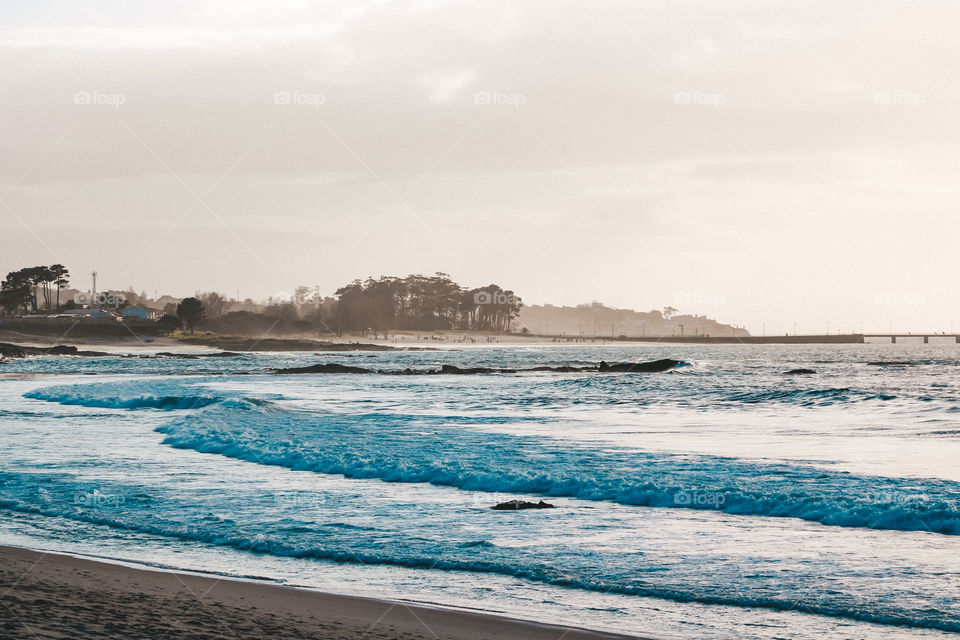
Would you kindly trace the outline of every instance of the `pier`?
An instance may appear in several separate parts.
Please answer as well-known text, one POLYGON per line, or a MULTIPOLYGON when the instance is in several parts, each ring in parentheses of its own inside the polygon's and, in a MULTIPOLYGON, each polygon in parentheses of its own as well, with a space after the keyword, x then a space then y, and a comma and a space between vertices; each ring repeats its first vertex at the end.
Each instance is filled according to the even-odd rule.
POLYGON ((602 342, 606 343, 619 342, 668 343, 681 344, 864 344, 868 339, 889 339, 891 344, 896 344, 899 339, 922 339, 923 344, 929 344, 933 338, 937 342, 950 342, 960 344, 960 334, 950 333, 857 333, 851 334, 778 335, 762 336, 681 336, 677 335, 665 336, 621 336, 617 338, 597 336, 537 336, 553 338, 558 341, 579 342, 602 342))
POLYGON ((884 334, 863 334, 861 338, 889 338, 892 343, 897 343, 897 338, 913 338, 922 337, 924 344, 929 343, 930 338, 952 338, 955 343, 960 343, 960 334, 931 333, 927 334, 901 333, 886 333, 884 334))

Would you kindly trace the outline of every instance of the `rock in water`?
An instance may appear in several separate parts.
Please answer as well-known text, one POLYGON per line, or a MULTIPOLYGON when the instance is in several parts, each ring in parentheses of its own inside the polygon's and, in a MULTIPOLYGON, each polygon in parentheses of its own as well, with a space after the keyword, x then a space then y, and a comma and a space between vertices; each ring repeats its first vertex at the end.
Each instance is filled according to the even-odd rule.
POLYGON ((662 372, 670 370, 684 364, 684 362, 671 359, 661 359, 656 361, 633 363, 621 363, 609 364, 604 361, 599 362, 598 372, 662 372))
POLYGON ((58 345, 50 347, 45 351, 49 355, 77 355, 78 351, 77 347, 73 346, 65 345, 58 345))
MULTIPOLYGON (((68 345, 57 345, 49 347, 39 347, 23 346, 7 343, 0 343, 0 356, 4 356, 10 358, 20 358, 34 355, 39 356, 50 355, 57 356, 68 355, 94 357, 102 357, 114 355, 106 352, 88 351, 82 351, 77 349, 77 347, 68 345)), ((118 357, 126 357, 124 354, 118 357)))
POLYGON ((515 370, 507 369, 496 369, 484 367, 461 368, 453 365, 442 365, 440 372, 442 374, 467 375, 499 373, 515 373, 515 370))
POLYGON ((541 500, 537 503, 529 502, 516 499, 506 502, 500 503, 490 508, 494 510, 513 510, 536 509, 555 508, 554 505, 545 502, 541 500))
POLYGON ((25 356, 25 352, 24 348, 17 345, 6 343, 0 343, 0 357, 21 358, 25 356))
POLYGON ((805 375, 814 374, 818 373, 815 370, 803 368, 799 368, 784 372, 784 375, 805 375))
POLYGON ((281 374, 299 374, 322 373, 337 373, 366 374, 373 373, 372 370, 359 367, 355 367, 333 363, 323 363, 309 366, 277 369, 274 373, 281 374))

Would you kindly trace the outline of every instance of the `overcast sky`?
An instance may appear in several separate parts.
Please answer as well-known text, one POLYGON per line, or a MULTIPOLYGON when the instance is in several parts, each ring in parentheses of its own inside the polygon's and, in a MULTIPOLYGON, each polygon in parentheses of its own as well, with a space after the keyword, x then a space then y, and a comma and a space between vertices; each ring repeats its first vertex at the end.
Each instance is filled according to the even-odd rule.
POLYGON ((644 310, 669 305, 769 333, 825 331, 882 330, 960 330, 957 243, 960 232, 960 97, 959 7, 954 2, 611 2, 319 2, 232 0, 205 2, 5 2, 0 6, 0 272, 40 263, 62 262, 84 289, 95 267, 101 286, 186 295, 205 289, 256 299, 307 284, 328 292, 357 277, 444 271, 470 287, 496 282, 513 289, 529 303, 575 304, 592 301, 644 310))

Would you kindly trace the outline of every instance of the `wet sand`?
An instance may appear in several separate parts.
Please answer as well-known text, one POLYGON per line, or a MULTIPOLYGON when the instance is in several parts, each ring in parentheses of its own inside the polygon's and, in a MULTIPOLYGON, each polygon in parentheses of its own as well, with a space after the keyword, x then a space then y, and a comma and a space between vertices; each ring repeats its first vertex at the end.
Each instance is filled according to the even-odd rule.
POLYGON ((264 583, 139 568, 64 555, 0 546, 0 637, 53 639, 78 638, 159 638, 201 640, 216 638, 269 638, 276 640, 294 638, 378 640, 395 639, 467 640, 486 639, 576 640, 623 640, 627 636, 524 621, 491 614, 331 594, 264 583))

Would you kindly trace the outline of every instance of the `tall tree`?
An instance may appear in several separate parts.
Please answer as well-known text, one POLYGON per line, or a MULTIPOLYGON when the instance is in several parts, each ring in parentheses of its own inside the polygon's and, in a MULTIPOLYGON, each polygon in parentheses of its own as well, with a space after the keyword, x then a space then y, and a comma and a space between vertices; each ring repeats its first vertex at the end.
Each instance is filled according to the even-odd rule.
POLYGON ((28 312, 30 305, 35 306, 35 299, 33 283, 28 268, 8 273, 6 277, 0 285, 0 303, 8 312, 13 312, 21 308, 28 312))
POLYGON ((39 311, 38 299, 42 291, 46 299, 49 297, 44 287, 49 278, 49 274, 48 267, 42 266, 36 266, 23 269, 32 289, 31 304, 32 311, 35 313, 39 311))
POLYGON ((202 303, 204 310, 206 316, 212 318, 221 316, 226 312, 230 305, 230 301, 224 296, 216 292, 207 292, 199 295, 199 299, 202 303))
POLYGON ((56 288, 56 312, 60 311, 60 290, 69 284, 69 272, 67 268, 61 264, 54 264, 49 267, 53 281, 52 281, 56 288))
POLYGON ((177 306, 176 315, 178 319, 189 327, 191 334, 193 334, 195 327, 204 319, 204 307, 200 300, 194 297, 189 297, 182 300, 177 306))

